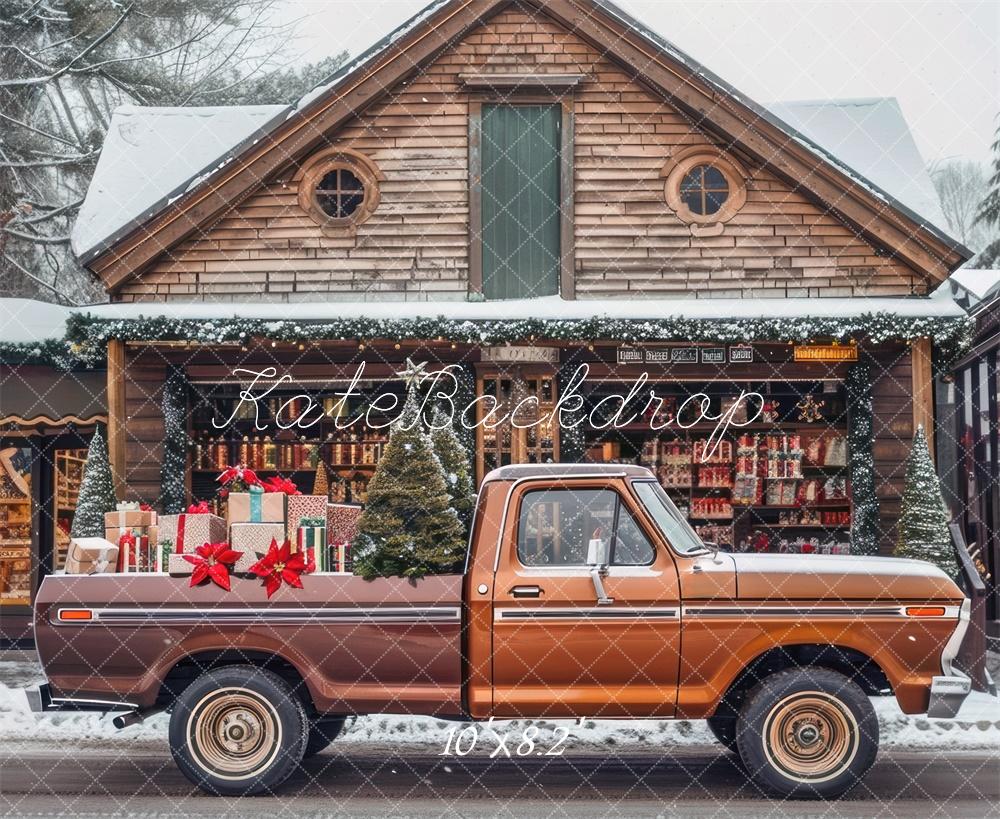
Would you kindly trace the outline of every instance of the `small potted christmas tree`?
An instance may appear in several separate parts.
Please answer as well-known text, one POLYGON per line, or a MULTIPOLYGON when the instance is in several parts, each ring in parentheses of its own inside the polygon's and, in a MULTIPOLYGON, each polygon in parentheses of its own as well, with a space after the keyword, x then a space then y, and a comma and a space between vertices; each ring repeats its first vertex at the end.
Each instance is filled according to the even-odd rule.
POLYGON ((951 577, 957 577, 958 566, 948 527, 948 518, 938 477, 931 457, 927 440, 921 424, 914 435, 913 446, 907 464, 900 519, 898 529, 898 541, 894 554, 899 557, 917 559, 933 563, 951 577))

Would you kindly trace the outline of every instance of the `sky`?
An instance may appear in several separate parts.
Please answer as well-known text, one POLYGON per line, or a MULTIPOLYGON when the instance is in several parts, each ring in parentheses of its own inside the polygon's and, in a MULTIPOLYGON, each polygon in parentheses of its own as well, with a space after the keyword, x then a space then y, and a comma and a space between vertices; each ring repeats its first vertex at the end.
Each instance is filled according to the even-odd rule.
MULTIPOLYGON (((963 158, 988 162, 1000 107, 1000 0, 864 0, 618 0, 618 4, 757 102, 895 96, 899 101, 926 162, 963 158)), ((356 55, 425 6, 429 0, 280 0, 277 14, 285 21, 299 20, 298 59, 307 63, 344 50, 356 55)))

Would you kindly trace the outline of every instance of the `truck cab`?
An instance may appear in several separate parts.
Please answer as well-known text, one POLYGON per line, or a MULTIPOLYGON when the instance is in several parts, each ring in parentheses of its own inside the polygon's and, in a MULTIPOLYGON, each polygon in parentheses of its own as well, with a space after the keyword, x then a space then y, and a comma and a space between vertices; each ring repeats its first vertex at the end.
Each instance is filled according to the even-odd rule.
POLYGON ((520 718, 705 719, 720 742, 740 755, 754 778, 782 795, 831 797, 851 788, 875 760, 879 731, 871 696, 894 696, 904 712, 954 717, 971 684, 952 664, 968 622, 968 601, 947 575, 927 563, 874 557, 725 554, 701 541, 647 468, 625 465, 524 465, 495 469, 482 483, 463 574, 411 580, 317 574, 268 601, 257 583, 235 580, 230 594, 163 575, 50 576, 43 581, 36 609, 36 641, 49 682, 35 697, 36 709, 95 707, 126 712, 117 718, 124 726, 164 708, 171 712, 170 743, 176 762, 191 779, 212 793, 247 794, 274 789, 301 761, 333 740, 349 714, 422 713, 467 719, 520 718))

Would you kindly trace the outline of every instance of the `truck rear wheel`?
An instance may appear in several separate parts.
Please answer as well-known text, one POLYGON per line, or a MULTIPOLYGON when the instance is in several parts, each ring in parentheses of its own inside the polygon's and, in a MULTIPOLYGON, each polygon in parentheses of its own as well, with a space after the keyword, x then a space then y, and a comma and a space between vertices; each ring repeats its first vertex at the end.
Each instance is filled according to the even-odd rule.
POLYGON ((305 750, 304 758, 309 758, 321 752, 328 747, 341 732, 345 724, 346 718, 342 716, 328 717, 315 719, 310 723, 308 739, 305 750))
POLYGON ((748 774, 768 789, 784 796, 803 798, 833 798, 842 795, 859 782, 875 761, 879 742, 878 721, 870 700, 858 686, 842 674, 825 669, 802 668, 779 672, 767 678, 748 695, 740 711, 737 729, 737 745, 748 774))
POLYGON ((253 666, 231 666, 207 672, 199 677, 181 693, 174 706, 169 727, 170 746, 175 762, 188 779, 207 792, 218 795, 249 795, 273 792, 297 767, 303 758, 308 736, 308 723, 303 705, 285 681, 272 672, 253 666))

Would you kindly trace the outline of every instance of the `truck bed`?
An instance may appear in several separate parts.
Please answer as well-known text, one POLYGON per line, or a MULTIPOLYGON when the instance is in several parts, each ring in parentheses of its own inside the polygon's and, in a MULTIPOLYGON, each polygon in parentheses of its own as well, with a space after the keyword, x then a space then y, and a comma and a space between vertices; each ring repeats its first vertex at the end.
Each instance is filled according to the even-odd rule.
POLYGON ((259 580, 233 579, 231 593, 212 585, 189 587, 189 578, 150 574, 55 575, 44 578, 36 601, 35 640, 54 697, 123 702, 142 709, 154 706, 165 678, 178 663, 186 663, 190 674, 224 653, 227 659, 279 657, 291 664, 305 682, 317 710, 332 713, 392 713, 457 714, 461 712, 462 577, 458 575, 431 577, 416 582, 396 578, 370 581, 346 574, 303 576, 303 589, 280 588, 269 602, 259 580), (60 612, 75 609, 90 613, 90 619, 61 621, 60 612))

